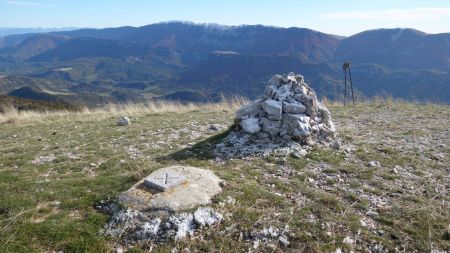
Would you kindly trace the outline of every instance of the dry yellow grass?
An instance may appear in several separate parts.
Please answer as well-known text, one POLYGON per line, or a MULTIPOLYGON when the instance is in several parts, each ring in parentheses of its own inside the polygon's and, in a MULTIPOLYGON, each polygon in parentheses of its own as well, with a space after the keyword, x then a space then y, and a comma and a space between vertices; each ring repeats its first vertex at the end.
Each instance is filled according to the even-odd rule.
POLYGON ((0 124, 12 124, 50 120, 59 120, 67 118, 90 119, 94 117, 97 119, 103 119, 112 116, 133 116, 141 114, 162 113, 183 113, 198 110, 214 111, 223 110, 235 110, 248 102, 247 98, 235 97, 228 98, 222 97, 221 101, 215 103, 197 104, 191 103, 185 104, 172 101, 153 101, 143 104, 110 104, 102 107, 90 109, 86 107, 78 112, 61 110, 63 111, 18 111, 16 108, 12 107, 3 108, 4 113, 0 113, 0 124))
MULTIPOLYGON (((93 118, 101 120, 111 116, 134 116, 142 114, 163 113, 182 113, 191 112, 197 110, 211 111, 232 110, 236 110, 241 106, 249 102, 248 98, 238 97, 234 97, 228 98, 223 96, 219 102, 202 104, 190 103, 183 103, 172 101, 157 100, 141 104, 109 104, 102 107, 94 108, 84 108, 80 111, 76 112, 67 110, 53 111, 19 111, 15 108, 11 106, 2 108, 4 113, 0 113, 0 124, 12 124, 51 120, 53 121, 58 120, 71 119, 75 118, 79 120, 89 120, 93 118)), ((376 96, 370 99, 357 99, 355 107, 386 107, 388 108, 411 103, 406 101, 394 98, 387 93, 383 96, 376 96)), ((328 109, 344 107, 343 100, 330 100, 324 97, 322 101, 328 109)), ((348 107, 354 107, 349 100, 348 107)))

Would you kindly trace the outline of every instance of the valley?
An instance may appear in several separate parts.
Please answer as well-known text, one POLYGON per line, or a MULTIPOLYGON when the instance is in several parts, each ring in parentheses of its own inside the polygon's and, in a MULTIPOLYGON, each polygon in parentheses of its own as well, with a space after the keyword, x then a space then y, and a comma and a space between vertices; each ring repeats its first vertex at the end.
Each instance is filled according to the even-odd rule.
POLYGON ((171 99, 186 102, 198 102, 217 101, 220 96, 241 96, 253 98, 262 92, 265 82, 275 73, 301 72, 321 97, 339 101, 343 96, 343 75, 341 65, 343 61, 352 60, 352 72, 358 99, 364 99, 379 96, 386 96, 413 101, 427 101, 448 103, 450 99, 448 84, 450 80, 450 47, 448 34, 427 34, 411 29, 384 29, 367 31, 348 37, 336 36, 302 28, 281 28, 256 25, 252 26, 228 26, 179 22, 168 22, 139 27, 125 27, 102 29, 85 29, 35 34, 22 34, 3 37, 0 46, 0 81, 0 92, 28 98, 36 98, 47 101, 60 100, 69 103, 79 103, 90 107, 110 103, 144 102, 156 99, 171 99), (29 93, 19 92, 25 86, 29 93), (92 98, 96 98, 97 103, 92 103, 92 98))

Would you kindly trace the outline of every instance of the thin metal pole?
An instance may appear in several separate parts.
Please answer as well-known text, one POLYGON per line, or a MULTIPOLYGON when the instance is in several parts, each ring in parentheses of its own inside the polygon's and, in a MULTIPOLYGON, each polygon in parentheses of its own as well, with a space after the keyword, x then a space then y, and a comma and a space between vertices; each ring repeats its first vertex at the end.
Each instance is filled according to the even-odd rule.
POLYGON ((345 78, 345 82, 344 97, 344 107, 346 106, 347 94, 347 71, 345 67, 344 68, 345 78))
POLYGON ((350 82, 351 92, 353 102, 353 106, 355 106, 355 101, 353 89, 351 74, 350 67, 348 68, 349 74, 349 78, 350 82))

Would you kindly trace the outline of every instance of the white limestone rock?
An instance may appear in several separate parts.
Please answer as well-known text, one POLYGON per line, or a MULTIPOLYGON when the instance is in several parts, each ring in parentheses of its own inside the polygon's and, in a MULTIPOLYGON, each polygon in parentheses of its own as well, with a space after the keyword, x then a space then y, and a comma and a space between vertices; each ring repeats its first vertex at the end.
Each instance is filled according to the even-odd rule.
POLYGON ((293 149, 293 150, 290 155, 295 158, 300 158, 304 157, 309 153, 304 149, 293 149))
POLYGON ((305 113, 306 109, 306 108, 303 104, 298 102, 293 102, 295 103, 283 103, 283 112, 285 113, 289 113, 296 114, 305 113))
POLYGON ((201 227, 210 226, 219 222, 222 221, 223 217, 220 213, 215 212, 212 208, 206 207, 200 207, 195 211, 193 215, 194 217, 194 221, 201 227))
POLYGON ((268 82, 269 87, 271 85, 277 86, 275 87, 280 87, 281 83, 283 79, 284 78, 280 75, 274 75, 268 82))
POLYGON ((299 86, 298 86, 294 89, 294 93, 297 94, 301 95, 305 95, 307 94, 307 90, 305 86, 303 85, 299 86))
POLYGON ((293 84, 287 84, 283 85, 276 91, 275 92, 274 96, 273 96, 275 100, 279 101, 283 101, 287 99, 288 97, 292 96, 292 91, 291 93, 292 85, 293 84))
POLYGON ((286 123, 290 126, 295 127, 296 124, 298 124, 297 122, 303 123, 304 124, 308 124, 310 120, 310 116, 309 118, 306 114, 293 114, 287 113, 283 115, 283 119, 285 123, 286 123))
POLYGON ((262 99, 258 99, 248 104, 241 107, 236 113, 236 117, 237 119, 241 119, 245 116, 258 116, 262 109, 261 105, 262 99))
POLYGON ((308 136, 310 134, 311 128, 310 123, 309 125, 310 118, 304 114, 285 114, 284 118, 283 119, 283 123, 288 126, 288 132, 291 136, 296 137, 308 136))
POLYGON ((288 74, 285 78, 286 81, 284 82, 291 83, 297 83, 296 77, 294 73, 292 72, 288 74))
POLYGON ((268 85, 265 89, 265 95, 270 97, 274 96, 275 93, 277 89, 277 86, 273 85, 268 85))
POLYGON ((244 118, 240 123, 240 125, 244 131, 250 134, 255 134, 260 132, 261 131, 261 127, 259 124, 259 119, 257 118, 244 118))
POLYGON ((184 239, 187 235, 192 236, 194 233, 196 227, 194 221, 193 214, 187 213, 181 213, 181 214, 169 218, 170 228, 174 227, 176 231, 175 240, 179 240, 184 239))
MULTIPOLYGON (((162 243, 173 240, 181 240, 193 235, 206 227, 219 223, 223 220, 223 215, 209 207, 200 207, 192 212, 183 212, 167 213, 163 214, 156 210, 148 209, 141 211, 130 209, 118 209, 111 213, 112 217, 100 232, 104 235, 115 237, 125 246, 130 246, 139 243, 144 243, 151 242, 162 243)), ((104 206, 115 205, 111 203, 104 206)))
POLYGON ((269 119, 265 119, 263 122, 263 131, 267 133, 273 138, 280 132, 281 125, 281 121, 274 121, 269 119))
POLYGON ((137 240, 141 240, 152 239, 156 237, 160 228, 161 220, 160 218, 156 218, 156 219, 145 222, 140 229, 136 231, 136 238, 137 240))
POLYGON ((304 77, 301 75, 300 74, 296 74, 295 76, 295 80, 296 79, 298 83, 303 84, 304 82, 304 77))
MULTIPOLYGON (((319 124, 319 128, 320 130, 319 135, 323 138, 325 138, 333 136, 335 132, 335 129, 330 128, 323 124, 319 124)), ((333 126, 334 128, 334 125, 333 126)))
POLYGON ((185 166, 172 166, 156 170, 147 177, 142 179, 126 191, 119 195, 119 203, 139 211, 152 209, 161 210, 166 210, 172 212, 180 211, 196 207, 200 205, 206 205, 210 203, 212 198, 222 191, 221 184, 222 180, 215 175, 212 171, 200 168, 185 166), (182 183, 171 188, 166 192, 162 192, 146 187, 144 184, 146 178, 161 175, 168 175, 167 180, 174 175, 182 175, 185 179, 182 183))
POLYGON ((270 99, 267 99, 269 100, 265 100, 262 104, 261 103, 262 107, 266 113, 273 116, 277 116, 281 117, 282 109, 282 104, 281 102, 270 99))
POLYGON ((333 133, 336 131, 335 126, 331 119, 331 114, 327 108, 321 103, 318 103, 318 111, 321 116, 321 118, 326 127, 333 133))
POLYGON ((131 122, 129 118, 127 117, 122 117, 118 119, 116 123, 119 126, 127 126, 131 124, 131 122))

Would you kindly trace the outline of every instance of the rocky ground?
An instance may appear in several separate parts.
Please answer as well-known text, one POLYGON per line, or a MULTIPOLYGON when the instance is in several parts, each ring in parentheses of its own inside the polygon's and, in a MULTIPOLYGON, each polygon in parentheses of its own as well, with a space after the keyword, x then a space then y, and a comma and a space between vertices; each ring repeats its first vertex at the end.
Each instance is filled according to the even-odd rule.
POLYGON ((328 105, 337 129, 340 144, 338 149, 311 148, 306 156, 298 158, 281 154, 223 158, 215 154, 216 147, 226 135, 234 119, 233 109, 201 109, 180 113, 151 113, 128 115, 132 124, 128 126, 116 126, 117 115, 106 116, 90 115, 43 116, 42 119, 0 125, 0 240, 0 252, 108 252, 112 251, 199 252, 450 252, 450 107, 437 105, 420 105, 395 102, 389 105, 382 103, 365 103, 354 108, 328 105), (114 202, 117 195, 154 170, 171 165, 186 165, 207 168, 226 181, 225 189, 209 206, 223 216, 220 223, 189 234, 188 239, 164 241, 144 241, 125 247, 121 235, 105 236, 103 232, 112 216, 98 208, 101 203, 114 202))

